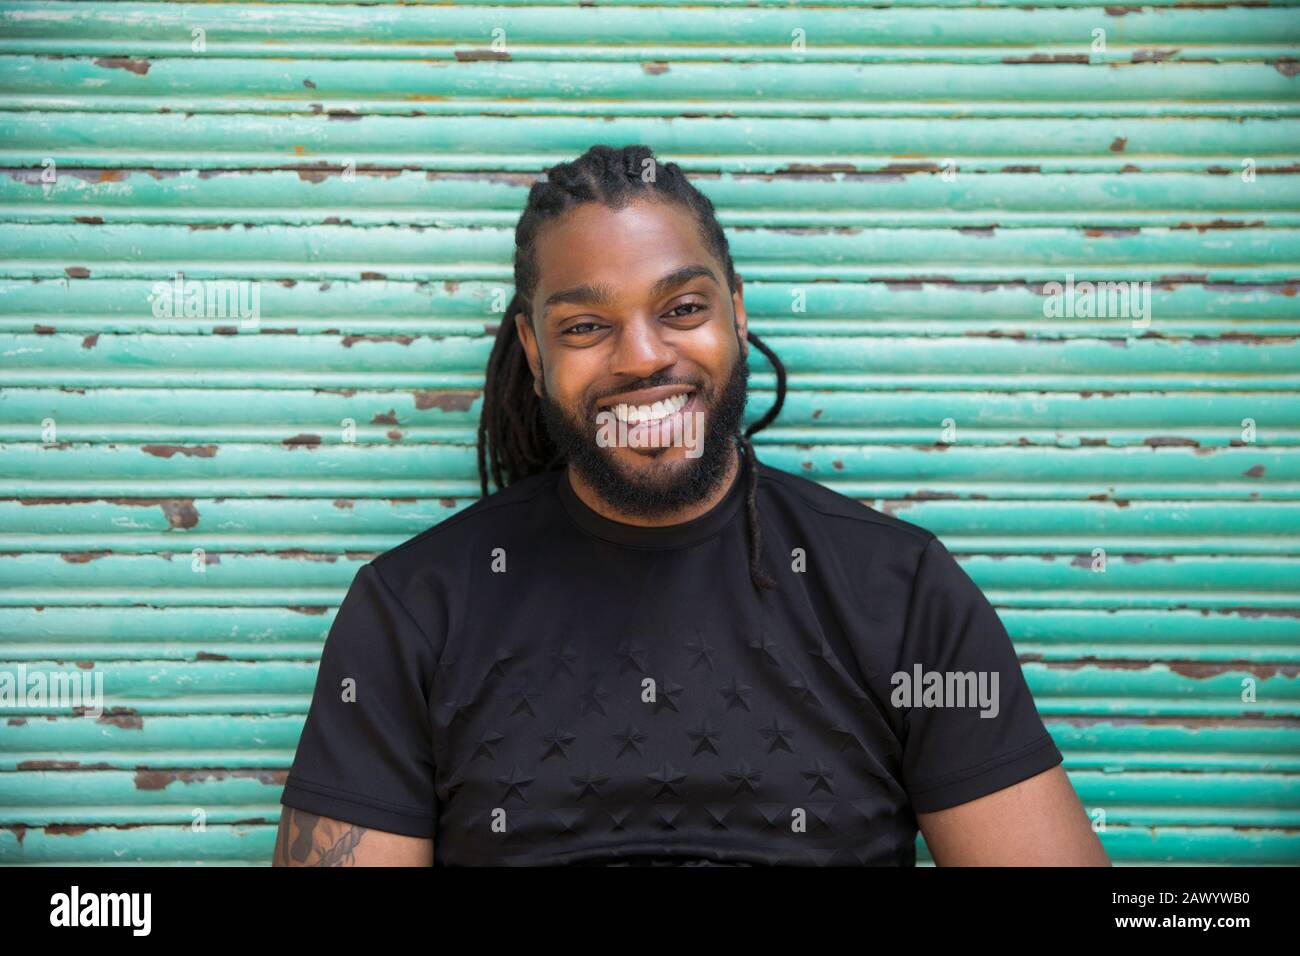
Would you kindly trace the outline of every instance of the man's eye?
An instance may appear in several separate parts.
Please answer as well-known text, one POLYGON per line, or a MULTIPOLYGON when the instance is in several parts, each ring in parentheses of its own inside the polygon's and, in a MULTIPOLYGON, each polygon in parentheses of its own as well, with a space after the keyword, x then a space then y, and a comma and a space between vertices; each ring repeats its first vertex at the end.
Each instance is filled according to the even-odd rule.
POLYGON ((677 306, 668 313, 669 316, 678 317, 683 317, 691 315, 696 312, 705 310, 707 306, 701 303, 691 302, 677 306), (678 312, 682 309, 690 309, 693 311, 682 313, 678 312))
POLYGON ((582 322, 575 325, 565 330, 562 334, 568 335, 571 334, 584 334, 588 331, 594 330, 600 327, 592 322, 582 322))

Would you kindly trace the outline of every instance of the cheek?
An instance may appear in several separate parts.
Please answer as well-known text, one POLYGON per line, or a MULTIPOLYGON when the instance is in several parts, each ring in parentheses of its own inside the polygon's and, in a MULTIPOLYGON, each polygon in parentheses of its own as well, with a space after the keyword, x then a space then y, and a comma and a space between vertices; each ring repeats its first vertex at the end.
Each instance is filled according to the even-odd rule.
POLYGON ((600 377, 602 365, 590 354, 596 350, 582 350, 584 352, 553 355, 550 363, 545 367, 547 388, 552 398, 562 406, 573 411, 582 411, 590 402, 591 387, 600 377))
POLYGON ((707 333, 703 327, 697 330, 701 334, 691 342, 689 348, 680 351, 680 358, 700 369, 710 380, 711 387, 716 391, 724 384, 740 354, 740 345, 729 319, 726 323, 710 324, 707 333))

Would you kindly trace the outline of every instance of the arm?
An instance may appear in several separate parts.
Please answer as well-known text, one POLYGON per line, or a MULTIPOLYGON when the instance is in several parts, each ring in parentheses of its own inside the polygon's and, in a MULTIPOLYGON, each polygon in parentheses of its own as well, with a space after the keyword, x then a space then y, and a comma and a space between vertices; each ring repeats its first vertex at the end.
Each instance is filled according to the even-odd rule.
POLYGON ((1109 866, 1110 862, 1063 768, 1059 765, 1024 780, 971 801, 938 811, 918 814, 919 826, 935 863, 941 866, 1109 866))
POLYGON ((431 866, 433 859, 433 839, 413 837, 372 829, 285 806, 282 810, 272 866, 431 866))

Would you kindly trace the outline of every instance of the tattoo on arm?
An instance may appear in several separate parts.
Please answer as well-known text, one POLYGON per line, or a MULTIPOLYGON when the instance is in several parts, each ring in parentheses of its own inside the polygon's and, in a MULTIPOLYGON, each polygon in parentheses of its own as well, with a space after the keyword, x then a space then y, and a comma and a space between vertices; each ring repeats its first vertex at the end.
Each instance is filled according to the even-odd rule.
POLYGON ((282 812, 273 862, 273 866, 357 866, 354 851, 368 830, 361 826, 318 816, 308 812, 285 806, 282 812))

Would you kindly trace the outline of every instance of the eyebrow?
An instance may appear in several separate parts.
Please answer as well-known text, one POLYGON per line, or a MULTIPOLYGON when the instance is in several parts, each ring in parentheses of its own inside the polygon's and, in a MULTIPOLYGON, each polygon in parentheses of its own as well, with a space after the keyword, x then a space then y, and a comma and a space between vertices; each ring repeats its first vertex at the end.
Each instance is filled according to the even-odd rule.
MULTIPOLYGON (((616 298, 614 287, 604 284, 585 284, 556 292, 547 297, 542 306, 544 317, 553 305, 564 303, 610 307, 616 298)), ((710 279, 716 284, 718 280, 712 269, 702 264, 691 264, 674 270, 657 280, 651 289, 651 297, 658 297, 695 278, 706 277, 710 279)))

